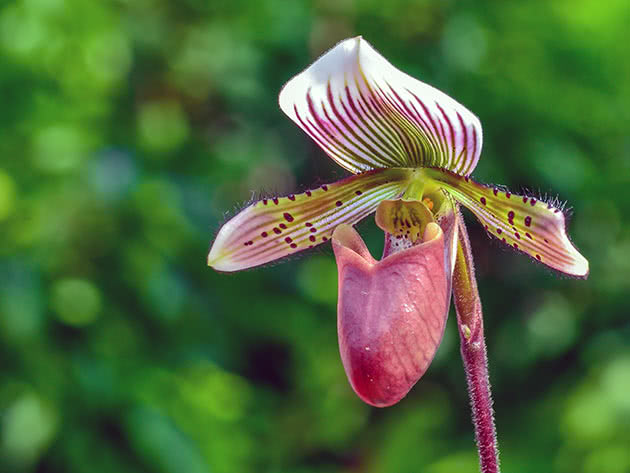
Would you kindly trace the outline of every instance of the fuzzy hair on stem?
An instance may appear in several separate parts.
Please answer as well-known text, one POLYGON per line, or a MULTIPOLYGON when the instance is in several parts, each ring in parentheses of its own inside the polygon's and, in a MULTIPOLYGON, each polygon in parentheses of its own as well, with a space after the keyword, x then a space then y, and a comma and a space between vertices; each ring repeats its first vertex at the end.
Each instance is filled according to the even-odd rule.
POLYGON ((453 296, 456 312, 461 344, 461 353, 466 376, 476 440, 480 463, 480 469, 482 473, 500 473, 499 457, 488 369, 487 353, 484 335, 482 309, 474 273, 474 268, 469 239, 461 214, 458 215, 459 234, 455 267, 453 278, 453 296))

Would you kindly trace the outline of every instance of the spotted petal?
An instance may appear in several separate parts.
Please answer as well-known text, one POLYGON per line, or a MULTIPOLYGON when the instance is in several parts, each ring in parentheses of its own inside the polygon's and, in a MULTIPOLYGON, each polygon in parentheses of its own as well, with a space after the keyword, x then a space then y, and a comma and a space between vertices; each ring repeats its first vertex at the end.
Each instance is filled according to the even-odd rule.
POLYGON ((450 172, 433 169, 425 170, 427 176, 437 181, 458 201, 471 210, 484 226, 487 232, 508 245, 525 253, 552 268, 572 276, 585 278, 590 270, 588 262, 573 245, 567 236, 565 216, 561 210, 550 204, 531 197, 518 195, 499 189, 479 184, 466 177, 462 177, 450 172))
POLYGON ((279 102, 282 110, 320 145, 329 156, 346 169, 354 173, 385 167, 441 167, 467 177, 476 166, 482 147, 482 132, 479 120, 463 106, 442 92, 399 71, 359 36, 341 42, 321 57, 307 69, 289 81, 280 93, 279 102))
POLYGON ((395 198, 404 191, 413 171, 399 168, 372 171, 301 193, 284 197, 263 199, 247 207, 223 226, 220 230, 208 256, 208 265, 219 271, 235 271, 260 265, 320 244, 329 240, 335 227, 342 223, 353 225, 374 211, 382 200, 395 198))

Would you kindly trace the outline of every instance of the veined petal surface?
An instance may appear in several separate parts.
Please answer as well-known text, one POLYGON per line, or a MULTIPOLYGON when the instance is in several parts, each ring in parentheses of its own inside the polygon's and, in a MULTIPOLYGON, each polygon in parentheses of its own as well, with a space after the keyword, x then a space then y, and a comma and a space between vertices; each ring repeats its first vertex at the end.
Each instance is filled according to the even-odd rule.
POLYGON ((447 171, 432 169, 425 169, 427 176, 441 183, 446 190, 458 201, 472 211, 484 226, 487 232, 506 244, 527 254, 536 260, 554 269, 572 276, 585 278, 589 271, 588 261, 579 252, 570 241, 566 232, 566 221, 562 211, 547 203, 534 198, 510 193, 504 190, 476 183, 467 177, 463 177, 447 171))
POLYGON ((482 145, 482 131, 480 121, 463 106, 442 92, 399 71, 360 36, 343 41, 322 56, 307 69, 289 81, 280 92, 279 101, 281 109, 322 147, 325 152, 340 165, 354 173, 385 167, 440 167, 467 177, 477 165, 482 145))
POLYGON ((263 199, 245 208, 221 228, 208 254, 208 265, 219 271, 236 271, 260 265, 315 246, 330 240, 334 228, 341 223, 353 225, 374 211, 382 200, 395 198, 403 192, 414 171, 406 169, 397 168, 377 170, 354 176, 301 193, 284 197, 263 199))

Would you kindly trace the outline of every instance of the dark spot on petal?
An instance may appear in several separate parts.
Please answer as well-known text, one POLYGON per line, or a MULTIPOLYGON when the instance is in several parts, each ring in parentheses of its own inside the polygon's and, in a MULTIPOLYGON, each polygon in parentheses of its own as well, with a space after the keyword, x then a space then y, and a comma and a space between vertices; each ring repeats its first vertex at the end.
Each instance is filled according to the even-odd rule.
POLYGON ((510 199, 509 198, 511 197, 511 193, 507 192, 506 193, 506 198, 510 199))
POLYGON ((536 258, 540 261, 541 261, 541 256, 538 254, 536 254, 536 258))
POLYGON ((291 194, 288 197, 289 200, 294 201, 295 201, 295 195, 291 194))
POLYGON ((286 221, 289 222, 293 222, 294 220, 293 216, 289 213, 285 212, 283 215, 286 221))
POLYGON ((532 220, 531 216, 526 216, 524 220, 525 225, 530 228, 532 220))
POLYGON ((289 246, 294 249, 297 248, 297 244, 293 243, 289 246))
POLYGON ((266 232, 262 232, 261 235, 263 238, 267 237, 268 235, 268 233, 266 232))
POLYGON ((313 235, 312 234, 309 238, 310 241, 314 242, 316 241, 316 237, 313 235))
POLYGON ((286 237, 285 240, 286 243, 290 243, 292 242, 292 238, 288 237, 286 237))
POLYGON ((322 185, 321 188, 322 190, 326 191, 328 190, 328 186, 326 185, 322 185))
POLYGON ((533 239, 531 235, 528 233, 526 233, 526 235, 529 239, 533 239))
POLYGON ((281 230, 279 228, 275 227, 273 229, 274 233, 279 234, 281 233, 281 230))
POLYGON ((514 220, 515 215, 514 211, 511 211, 511 209, 508 213, 508 220, 512 223, 513 218, 514 220))
POLYGON ((536 202, 537 202, 536 199, 532 198, 531 197, 530 202, 531 206, 535 206, 536 202))
POLYGON ((493 193, 496 197, 498 194, 498 189, 494 188, 493 191, 493 193))
POLYGON ((518 244, 517 243, 513 243, 513 247, 516 249, 518 249, 518 244))
POLYGON ((282 229, 287 229, 287 227, 284 223, 280 223, 279 226, 282 229))
POLYGON ((335 205, 338 207, 342 206, 343 205, 341 201, 337 201, 335 205))
POLYGON ((358 196, 362 195, 362 191, 358 190, 354 193, 358 196))
POLYGON ((279 199, 277 198, 273 198, 273 201, 275 205, 278 205, 279 201, 279 199))
POLYGON ((485 197, 481 197, 480 200, 480 202, 484 205, 486 205, 486 201, 485 197))
POLYGON ((268 199, 263 199, 263 201, 262 201, 264 205, 267 205, 268 203, 268 199))
POLYGON ((502 233, 502 229, 501 228, 497 228, 497 234, 501 234, 502 233))
POLYGON ((519 239, 521 238, 519 233, 517 232, 516 231, 515 236, 518 240, 519 239))
POLYGON ((306 222, 305 225, 307 227, 311 227, 312 225, 312 223, 308 222, 306 222))
POLYGON ((326 242, 328 239, 326 236, 323 236, 322 239, 322 241, 326 242))
POLYGON ((313 228, 310 229, 310 232, 314 233, 318 230, 317 229, 313 227, 313 228))
POLYGON ((312 194, 313 193, 309 190, 308 189, 305 193, 309 198, 312 194))
POLYGON ((523 203, 527 203, 528 199, 528 197, 523 197, 523 203))

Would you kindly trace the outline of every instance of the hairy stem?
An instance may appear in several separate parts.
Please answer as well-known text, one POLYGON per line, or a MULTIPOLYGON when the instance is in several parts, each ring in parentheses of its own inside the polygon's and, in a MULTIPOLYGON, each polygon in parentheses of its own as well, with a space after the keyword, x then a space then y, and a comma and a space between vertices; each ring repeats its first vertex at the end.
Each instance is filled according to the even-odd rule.
POLYGON ((482 473, 499 473, 498 447, 494 420, 485 341, 483 327, 482 309, 474 273, 474 268, 468 235, 461 214, 458 219, 459 234, 455 268, 453 276, 453 292, 461 343, 461 353, 466 375, 472 411, 472 417, 480 461, 480 468, 482 473))

